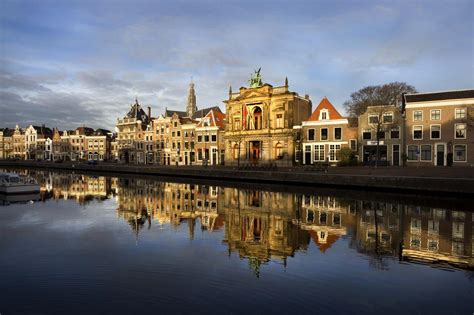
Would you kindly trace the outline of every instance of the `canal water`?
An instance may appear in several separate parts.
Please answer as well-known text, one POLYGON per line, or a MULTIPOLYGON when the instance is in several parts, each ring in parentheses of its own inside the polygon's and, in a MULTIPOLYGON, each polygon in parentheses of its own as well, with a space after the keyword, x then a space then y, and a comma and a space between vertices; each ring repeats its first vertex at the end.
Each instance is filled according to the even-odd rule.
POLYGON ((360 192, 246 185, 237 188, 202 182, 174 182, 149 178, 124 178, 40 171, 16 170, 36 177, 41 187, 41 194, 16 198, 0 196, 0 279, 0 314, 163 314, 167 313, 266 314, 271 313, 412 314, 472 314, 474 310, 473 233, 474 208, 471 201, 423 196, 402 196, 360 192))

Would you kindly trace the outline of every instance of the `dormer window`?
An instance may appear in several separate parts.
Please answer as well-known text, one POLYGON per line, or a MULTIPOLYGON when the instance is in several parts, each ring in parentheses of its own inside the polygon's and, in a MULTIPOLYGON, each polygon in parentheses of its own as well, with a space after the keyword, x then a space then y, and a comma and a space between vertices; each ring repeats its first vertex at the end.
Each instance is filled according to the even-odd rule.
POLYGON ((320 113, 319 121, 320 120, 328 120, 329 118, 329 114, 327 109, 322 109, 320 113))

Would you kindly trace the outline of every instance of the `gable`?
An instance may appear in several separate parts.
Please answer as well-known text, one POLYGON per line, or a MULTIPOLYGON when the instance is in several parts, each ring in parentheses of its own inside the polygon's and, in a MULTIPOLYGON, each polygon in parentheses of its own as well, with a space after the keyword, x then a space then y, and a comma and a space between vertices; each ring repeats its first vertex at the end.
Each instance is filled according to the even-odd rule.
POLYGON ((308 120, 309 121, 320 121, 320 115, 322 111, 327 111, 328 115, 329 116, 327 120, 343 119, 342 115, 337 111, 337 110, 326 97, 324 97, 311 115, 308 120))

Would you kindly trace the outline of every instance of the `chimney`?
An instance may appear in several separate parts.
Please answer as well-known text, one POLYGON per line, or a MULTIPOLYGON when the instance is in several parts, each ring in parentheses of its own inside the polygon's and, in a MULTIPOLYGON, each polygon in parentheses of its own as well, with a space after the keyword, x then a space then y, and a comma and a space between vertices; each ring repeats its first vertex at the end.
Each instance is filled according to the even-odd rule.
POLYGON ((309 100, 309 95, 307 94, 305 94, 305 99, 308 100, 309 100))
POLYGON ((152 107, 148 106, 148 115, 151 120, 151 108, 152 107))

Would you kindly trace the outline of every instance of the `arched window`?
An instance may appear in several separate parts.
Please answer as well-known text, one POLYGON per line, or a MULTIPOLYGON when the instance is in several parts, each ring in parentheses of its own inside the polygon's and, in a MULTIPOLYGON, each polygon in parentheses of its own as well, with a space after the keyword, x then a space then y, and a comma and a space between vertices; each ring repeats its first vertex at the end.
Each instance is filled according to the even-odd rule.
POLYGON ((253 129, 262 129, 262 111, 260 107, 255 107, 253 111, 253 129))

